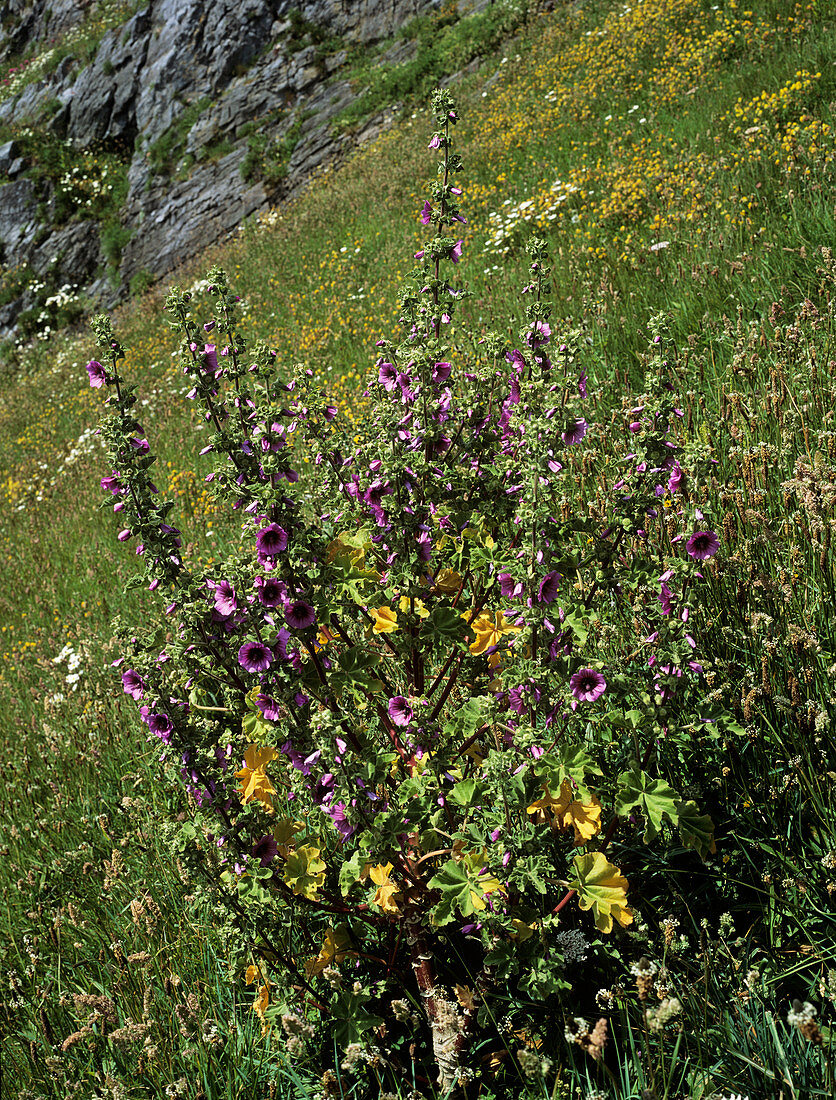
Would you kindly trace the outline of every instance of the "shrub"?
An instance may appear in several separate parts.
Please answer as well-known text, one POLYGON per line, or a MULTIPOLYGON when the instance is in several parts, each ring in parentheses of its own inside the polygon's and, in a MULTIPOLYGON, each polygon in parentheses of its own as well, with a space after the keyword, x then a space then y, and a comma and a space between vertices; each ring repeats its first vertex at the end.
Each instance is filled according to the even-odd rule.
POLYGON ((93 322, 104 360, 88 364, 91 385, 110 390, 102 432, 113 468, 101 482, 146 568, 132 583, 161 593, 165 609, 155 628, 125 629, 124 690, 136 700, 150 740, 158 739, 171 782, 184 782, 193 811, 171 843, 226 907, 241 944, 237 957, 266 1033, 319 1075, 336 1048, 337 1068, 382 1089, 433 1078, 446 1091, 481 1074, 499 1087, 541 1091, 553 1048, 565 1035, 597 1064, 607 1041, 607 1018, 591 1028, 577 1018, 587 948, 614 957, 640 903, 624 874, 623 855, 639 883, 666 839, 693 868, 713 849, 712 821, 672 785, 700 757, 703 739, 735 724, 705 700, 688 620, 705 568, 720 546, 711 513, 692 504, 710 466, 702 443, 685 439, 676 392, 679 366, 660 319, 654 320, 644 392, 624 425, 607 428, 624 440, 606 499, 583 492, 603 426, 588 425, 583 411, 589 385, 577 334, 552 332, 545 242, 531 239, 526 321, 513 340, 497 332, 454 332, 454 315, 467 292, 460 282, 460 159, 454 151, 455 110, 448 92, 434 93, 431 145, 442 158, 420 220, 433 230, 399 296, 401 340, 380 342, 363 427, 350 429, 304 365, 282 378, 275 354, 239 331, 240 304, 220 268, 208 274, 215 316, 196 316, 193 296, 174 289, 165 308, 182 335, 181 364, 210 435, 203 450, 215 461, 207 480, 242 520, 241 545, 212 569, 191 566, 150 475, 155 458, 135 413, 136 393, 118 371, 125 352, 106 317, 93 322))

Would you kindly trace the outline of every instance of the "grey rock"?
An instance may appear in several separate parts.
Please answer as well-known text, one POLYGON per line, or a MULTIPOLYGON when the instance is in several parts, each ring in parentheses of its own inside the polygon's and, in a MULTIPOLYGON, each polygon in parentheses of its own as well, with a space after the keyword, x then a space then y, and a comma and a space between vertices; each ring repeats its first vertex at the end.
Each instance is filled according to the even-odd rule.
POLYGON ((10 165, 18 156, 20 152, 20 147, 18 142, 12 140, 0 145, 0 174, 4 173, 8 173, 10 165))
POLYGON ((151 28, 150 7, 137 12, 124 26, 107 32, 101 43, 94 62, 81 72, 73 87, 66 135, 78 147, 83 148, 102 140, 132 142, 137 132, 136 100, 141 88, 141 80, 151 28))
POLYGON ((38 198, 36 184, 30 179, 19 179, 0 187, 0 241, 5 263, 16 256, 34 238, 37 226, 38 198))
POLYGON ((54 232, 31 252, 30 262, 35 271, 42 276, 48 271, 56 282, 82 286, 92 279, 98 269, 105 261, 100 247, 98 225, 90 219, 68 225, 54 232))
POLYGON ((197 252, 222 239, 231 232, 248 216, 266 205, 267 197, 261 182, 246 187, 239 176, 243 150, 235 150, 215 164, 201 165, 188 180, 154 186, 142 196, 142 204, 126 208, 126 217, 139 228, 125 248, 119 274, 124 286, 136 274, 144 269, 158 274, 168 272, 197 252))
POLYGON ((64 34, 83 21, 86 7, 77 0, 3 0, 3 21, 0 25, 0 58, 5 60, 22 54, 26 47, 34 43, 41 43, 64 34))

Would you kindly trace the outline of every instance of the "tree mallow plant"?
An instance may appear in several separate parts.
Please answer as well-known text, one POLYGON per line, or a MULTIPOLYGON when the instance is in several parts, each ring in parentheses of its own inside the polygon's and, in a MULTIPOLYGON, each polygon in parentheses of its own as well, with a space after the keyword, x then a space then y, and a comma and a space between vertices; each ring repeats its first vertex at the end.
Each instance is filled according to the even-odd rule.
MULTIPOLYGON (((239 332, 237 301, 222 270, 209 272, 215 316, 195 316, 192 296, 174 289, 165 306, 183 339, 181 359, 192 399, 212 431, 204 449, 215 461, 208 480, 242 519, 240 544, 211 569, 190 566, 151 477, 154 455, 134 411, 137 396, 119 372, 124 351, 105 317, 93 322, 102 361, 89 364, 90 383, 109 392, 102 429, 112 467, 101 483, 162 604, 158 628, 126 630, 122 679, 174 780, 183 780, 193 813, 175 835, 176 848, 225 904, 264 1028, 322 1072, 336 1046, 339 1071, 367 1075, 372 1089, 436 1080, 444 1092, 482 1073, 535 1079, 549 1069, 539 1041, 565 1042, 563 1007, 573 1019, 572 936, 614 938, 633 923, 636 898, 617 853, 624 844, 640 877, 639 846, 669 838, 704 858, 713 848, 711 821, 668 783, 713 721, 697 690, 701 671, 688 621, 704 561, 719 551, 710 517, 688 503, 707 465, 701 446, 683 441, 675 353, 655 324, 644 393, 624 426, 625 449, 607 499, 584 496, 585 472, 596 459, 579 338, 550 325, 550 272, 545 241, 531 239, 525 322, 513 340, 497 332, 451 334, 461 298, 461 162, 454 150, 455 110, 449 93, 439 91, 431 103, 440 170, 419 217, 432 230, 399 297, 401 338, 379 343, 362 429, 345 430, 338 411, 304 366, 283 375, 273 353, 239 332)), ((608 1031, 604 1021, 594 1031, 600 1059, 608 1031)))

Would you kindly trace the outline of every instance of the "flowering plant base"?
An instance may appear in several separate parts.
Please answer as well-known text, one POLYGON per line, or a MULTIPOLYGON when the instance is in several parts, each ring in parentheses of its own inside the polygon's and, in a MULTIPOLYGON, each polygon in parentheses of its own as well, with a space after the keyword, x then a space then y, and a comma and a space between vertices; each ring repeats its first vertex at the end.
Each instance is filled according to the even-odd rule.
MULTIPOLYGON (((613 938, 631 926, 637 904, 617 852, 670 841, 704 858, 713 848, 712 823, 670 783, 703 723, 727 720, 700 708, 695 691, 701 672, 688 626, 690 599, 719 542, 687 495, 708 467, 702 448, 681 438, 675 356, 656 321, 647 363, 646 391, 624 422, 624 458, 613 472, 610 499, 584 499, 584 471, 597 459, 578 334, 556 334, 549 323, 550 272, 545 241, 531 240, 526 320, 516 336, 456 329, 464 248, 454 106, 448 92, 433 97, 438 175, 419 217, 431 232, 400 295, 401 340, 383 342, 366 393, 366 424, 350 432, 304 366, 283 373, 267 346, 249 343, 238 327, 237 301, 222 270, 209 272, 215 316, 196 319, 191 295, 173 290, 165 307, 183 336, 181 361, 209 434, 215 491, 243 518, 240 547, 212 570, 191 568, 150 476, 155 456, 133 411, 136 399, 118 370, 124 352, 106 317, 93 322, 104 361, 87 367, 91 384, 109 392, 102 430, 113 464, 102 484, 162 603, 161 630, 149 642, 127 636, 122 680, 171 773, 184 783, 193 810, 175 844, 222 901, 248 946, 244 974, 266 1032, 302 1061, 337 1046, 343 1071, 368 1075, 372 1083, 435 1081, 447 1093, 479 1075, 512 1079, 548 1073, 540 1043, 564 1042, 563 1010, 578 997, 567 947, 572 936, 613 938), (507 1035, 514 1033, 523 1048, 507 1059, 507 1035)), ((605 1020, 584 1047, 591 1058, 603 1057, 605 1020)))

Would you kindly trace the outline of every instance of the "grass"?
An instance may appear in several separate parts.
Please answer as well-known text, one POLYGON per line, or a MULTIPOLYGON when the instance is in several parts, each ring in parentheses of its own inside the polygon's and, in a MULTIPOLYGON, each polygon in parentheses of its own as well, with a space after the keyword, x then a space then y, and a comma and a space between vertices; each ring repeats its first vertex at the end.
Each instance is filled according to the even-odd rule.
MULTIPOLYGON (((609 1016, 612 1037, 606 1072, 570 1043, 551 1051, 555 1097, 600 1090, 608 1096, 775 1096, 827 1096, 828 1053, 785 1022, 793 998, 813 1002, 826 1025, 836 998, 834 755, 833 506, 836 501, 834 176, 835 14, 827 3, 705 4, 692 0, 646 0, 633 8, 597 2, 531 19, 512 48, 460 83, 471 320, 508 331, 520 326, 524 236, 535 225, 548 235, 555 258, 557 328, 580 329, 586 340, 594 460, 583 492, 592 495, 630 408, 639 400, 648 314, 665 311, 682 356, 685 421, 717 462, 707 507, 722 517, 722 551, 705 570, 708 593, 694 631, 708 657, 706 691, 721 693, 736 712, 740 732, 694 745, 680 781, 715 817, 719 852, 698 875, 675 859, 630 882, 641 923, 608 950, 593 940, 576 1014, 609 1016), (663 967, 683 1010, 660 1034, 651 1030, 629 966, 644 954, 663 967)), ((4 923, 4 1070, 11 1096, 139 1095, 238 1096, 315 1092, 316 1062, 292 1069, 260 1033, 240 964, 247 944, 193 882, 181 880, 165 823, 187 809, 177 791, 164 789, 109 664, 119 656, 111 616, 142 625, 150 597, 117 591, 134 568, 115 543, 112 517, 98 508, 97 396, 85 385, 90 337, 61 334, 19 357, 17 381, 0 399, 1 561, 13 583, 0 594, 0 701, 4 813, 15 829, 3 842, 4 923)), ((396 287, 420 241, 421 182, 433 171, 419 110, 287 206, 251 221, 239 237, 183 269, 177 280, 194 288, 210 262, 222 262, 248 306, 249 331, 272 344, 285 364, 304 361, 330 380, 343 414, 362 425, 362 390, 378 339, 394 330, 396 287)), ((234 524, 213 511, 179 400, 185 387, 171 366, 174 347, 155 290, 121 311, 116 323, 132 350, 128 368, 141 382, 141 417, 162 450, 160 485, 176 498, 191 556, 207 562, 234 538, 234 524)))

